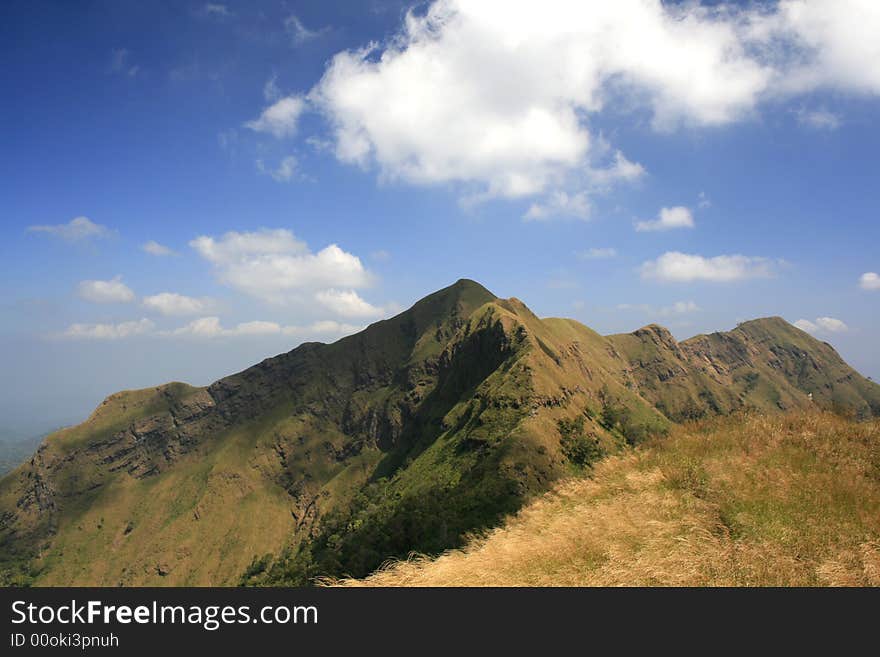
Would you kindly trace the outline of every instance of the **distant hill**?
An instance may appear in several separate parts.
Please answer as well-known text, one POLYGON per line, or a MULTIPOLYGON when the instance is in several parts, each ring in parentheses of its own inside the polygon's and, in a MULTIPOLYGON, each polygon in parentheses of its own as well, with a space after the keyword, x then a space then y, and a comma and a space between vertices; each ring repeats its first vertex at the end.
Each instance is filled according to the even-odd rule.
POLYGON ((46 436, 36 436, 38 437, 24 438, 15 437, 4 439, 0 439, 0 477, 1 477, 29 459, 37 448, 42 440, 46 436))
POLYGON ((627 335, 602 336, 572 319, 539 319, 518 299, 499 299, 476 282, 462 280, 419 301, 409 310, 332 344, 308 343, 201 389, 178 383, 112 395, 83 424, 51 434, 28 462, 0 480, 0 578, 7 583, 112 585, 303 584, 323 575, 366 575, 387 559, 417 551, 431 554, 462 545, 467 533, 491 527, 563 478, 587 468, 603 456, 667 433, 676 422, 742 410, 832 409, 861 419, 880 414, 880 388, 848 367, 832 348, 778 318, 750 321, 731 331, 676 342, 668 331, 654 324, 627 335))

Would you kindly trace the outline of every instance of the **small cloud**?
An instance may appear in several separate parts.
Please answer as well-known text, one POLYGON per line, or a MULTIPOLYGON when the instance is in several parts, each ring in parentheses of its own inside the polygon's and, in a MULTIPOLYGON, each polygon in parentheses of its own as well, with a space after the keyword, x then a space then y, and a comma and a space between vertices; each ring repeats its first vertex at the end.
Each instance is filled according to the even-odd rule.
POLYGON ((377 262, 386 262, 391 259, 391 255, 388 251, 379 249, 370 253, 370 258, 377 262))
POLYGON ((66 224, 50 225, 37 225, 28 227, 27 232, 45 233, 51 236, 59 238, 69 242, 79 242, 108 237, 114 232, 105 226, 93 222, 85 216, 80 216, 73 219, 66 224))
POLYGON ((666 252, 655 260, 644 262, 640 268, 642 279, 653 279, 665 282, 691 282, 695 281, 728 282, 753 278, 765 278, 773 275, 776 263, 767 258, 738 255, 724 255, 709 257, 678 252, 666 252))
POLYGON ((142 319, 138 321, 129 321, 116 324, 104 323, 92 324, 76 323, 69 326, 60 337, 74 339, 113 340, 127 338, 150 333, 156 325, 149 319, 142 319))
POLYGON ((585 192, 570 194, 564 191, 555 191, 547 196, 542 202, 533 203, 522 217, 527 221, 542 221, 558 217, 571 217, 585 220, 589 218, 591 211, 591 204, 585 192))
POLYGON ((205 313, 212 304, 211 300, 207 298, 196 298, 169 292, 165 292, 143 298, 143 307, 167 316, 180 315, 194 315, 205 313))
POLYGON ((217 136, 218 144, 224 151, 234 152, 238 141, 238 135, 237 131, 233 129, 220 132, 217 136))
POLYGON ((678 301, 670 305, 659 309, 659 314, 663 316, 680 315, 699 311, 699 306, 693 301, 678 301))
POLYGON ((842 321, 838 319, 830 317, 820 317, 812 321, 804 319, 798 319, 793 325, 808 333, 841 333, 849 330, 848 326, 842 321))
POLYGON ((278 182, 288 182, 294 178, 297 174, 297 158, 291 155, 283 158, 278 167, 274 169, 269 168, 265 166, 262 160, 257 160, 256 163, 257 168, 260 172, 268 175, 278 182))
POLYGON ((329 320, 321 320, 306 326, 287 326, 283 327, 282 331, 284 335, 304 336, 309 335, 321 335, 338 336, 350 334, 363 330, 364 326, 355 325, 329 320))
POLYGON ((693 301, 677 301, 670 305, 666 306, 658 307, 648 304, 629 304, 625 303, 617 305, 616 309, 622 311, 637 311, 648 316, 671 317, 689 314, 700 310, 699 306, 693 301))
POLYGON ((687 207, 681 206, 676 206, 669 208, 665 207, 661 209, 657 219, 649 221, 641 221, 636 223, 635 227, 637 232, 658 231, 663 231, 681 228, 693 228, 695 224, 692 213, 687 207))
POLYGON ((862 274, 859 280, 860 289, 871 291, 880 290, 880 274, 873 272, 867 272, 862 274))
POLYGON ((294 45, 301 45, 318 37, 327 31, 326 27, 319 30, 311 30, 307 28, 296 15, 291 14, 284 22, 284 27, 287 33, 289 34, 294 45))
POLYGON ((127 68, 127 64, 130 54, 129 50, 124 48, 114 49, 111 53, 110 70, 113 72, 122 72, 127 68))
POLYGON ((278 139, 292 136, 296 133, 298 119, 306 108, 306 102, 302 96, 293 95, 278 100, 264 110, 258 118, 245 123, 244 126, 256 132, 273 134, 278 139))
POLYGON ((150 240, 142 245, 141 248, 144 252, 157 257, 176 255, 174 251, 168 247, 161 244, 153 240, 150 240))
POLYGON ((584 260, 607 259, 616 257, 617 253, 616 249, 608 247, 603 248, 591 248, 577 253, 578 258, 584 260))
POLYGON ((705 192, 701 191, 698 195, 698 208, 702 209, 706 209, 712 207, 712 201, 705 192))
POLYGON ((205 17, 211 17, 219 19, 231 18, 234 14, 230 11, 226 5, 217 3, 206 3, 198 10, 198 14, 205 17))
POLYGON ((796 113, 798 122, 803 126, 819 130, 826 130, 833 131, 840 127, 841 123, 840 117, 831 112, 823 109, 817 110, 808 110, 801 108, 796 113))
POLYGON ((240 337, 293 336, 303 337, 314 336, 338 336, 352 333, 362 330, 362 326, 341 323, 331 320, 318 321, 306 326, 283 326, 276 322, 259 320, 240 323, 232 328, 225 328, 218 317, 210 316, 197 319, 177 329, 169 331, 164 331, 160 334, 167 337, 182 337, 198 339, 234 338, 240 337))
POLYGON ((122 283, 121 276, 117 276, 108 281, 96 280, 87 280, 80 282, 77 289, 79 297, 87 301, 94 303, 125 303, 133 301, 135 296, 132 290, 122 283))

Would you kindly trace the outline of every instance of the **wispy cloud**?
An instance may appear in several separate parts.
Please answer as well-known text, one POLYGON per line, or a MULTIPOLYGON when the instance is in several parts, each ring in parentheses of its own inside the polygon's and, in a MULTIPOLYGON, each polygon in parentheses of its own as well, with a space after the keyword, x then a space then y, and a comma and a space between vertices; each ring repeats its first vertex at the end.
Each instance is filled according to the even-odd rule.
POLYGON ((312 30, 306 27, 296 15, 292 14, 284 20, 284 26, 294 45, 300 45, 317 38, 326 32, 329 28, 325 27, 317 30, 312 30))
POLYGON ((129 50, 125 48, 111 50, 110 65, 110 72, 126 75, 130 77, 135 77, 140 70, 140 66, 129 63, 131 54, 129 50))
POLYGON ((48 225, 35 225, 28 227, 27 232, 42 233, 71 242, 80 242, 112 236, 113 231, 105 226, 93 222, 85 216, 78 216, 66 224, 48 225))
POLYGON ((266 166, 262 160, 257 160, 256 163, 257 168, 260 172, 268 175, 278 182, 289 182, 295 178, 300 177, 298 173, 298 162, 295 156, 290 155, 283 158, 276 168, 270 168, 266 166))
POLYGON ((282 95, 277 83, 277 74, 273 74, 264 85, 263 90, 263 97, 266 102, 276 102, 282 95))
POLYGON ((150 240, 142 245, 141 248, 144 252, 154 256, 161 257, 175 255, 177 253, 170 248, 153 240, 150 240))
POLYGON ((148 334, 154 329, 155 325, 150 319, 142 319, 138 321, 129 321, 115 324, 107 323, 86 324, 78 323, 70 325, 60 337, 72 339, 105 340, 115 340, 148 334))
POLYGON ((585 192, 571 193, 560 190, 549 194, 544 201, 531 204, 523 217, 527 221, 541 221, 556 217, 571 217, 581 219, 588 219, 591 211, 591 204, 585 192))
POLYGON ((616 257, 617 253, 616 249, 609 247, 604 247, 600 248, 594 247, 577 253, 577 257, 583 260, 610 259, 616 257))
POLYGON ((622 311, 637 311, 645 315, 663 317, 670 317, 688 314, 698 312, 701 308, 693 301, 689 300, 687 301, 677 301, 669 305, 663 306, 657 306, 649 304, 620 304, 615 308, 622 311))
POLYGON ((210 316, 197 319, 177 329, 159 332, 164 337, 182 337, 196 339, 236 338, 245 337, 287 336, 306 337, 338 337, 362 330, 364 326, 336 322, 331 320, 318 321, 305 326, 289 325, 282 325, 276 322, 260 320, 240 323, 230 328, 225 328, 219 318, 214 316, 210 316))
POLYGON ((208 17, 218 19, 225 19, 233 17, 234 13, 224 4, 207 2, 198 9, 197 14, 204 17, 208 17))
POLYGON ((808 110, 801 108, 796 113, 798 122, 802 125, 813 129, 822 130, 835 130, 840 127, 842 122, 839 116, 827 110, 822 109, 816 110, 808 110))

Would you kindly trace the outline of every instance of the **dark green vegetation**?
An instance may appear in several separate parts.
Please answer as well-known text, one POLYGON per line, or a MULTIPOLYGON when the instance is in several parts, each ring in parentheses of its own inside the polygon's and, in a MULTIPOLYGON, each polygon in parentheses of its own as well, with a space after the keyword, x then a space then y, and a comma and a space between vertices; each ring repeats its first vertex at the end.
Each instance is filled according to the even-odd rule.
POLYGON ((539 319, 517 299, 500 300, 475 282, 463 280, 420 301, 409 310, 330 345, 309 343, 201 389, 178 383, 110 396, 84 424, 49 435, 31 460, 0 481, 0 578, 9 584, 306 584, 319 575, 366 575, 386 560, 416 551, 431 554, 462 545, 468 535, 494 525, 561 478, 590 467, 604 455, 666 433, 674 422, 741 409, 781 410, 817 406, 864 417, 880 414, 880 387, 857 375, 831 348, 777 318, 747 322, 733 331, 676 342, 665 329, 653 325, 630 334, 604 337, 569 319, 539 319))

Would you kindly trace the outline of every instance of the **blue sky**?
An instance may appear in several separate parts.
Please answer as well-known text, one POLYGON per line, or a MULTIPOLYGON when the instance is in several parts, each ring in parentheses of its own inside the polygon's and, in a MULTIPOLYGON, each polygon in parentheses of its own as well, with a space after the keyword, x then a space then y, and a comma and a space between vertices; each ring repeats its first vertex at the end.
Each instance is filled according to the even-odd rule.
POLYGON ((628 331, 653 321, 667 325, 678 338, 732 327, 743 319, 778 314, 832 343, 862 373, 879 377, 880 133, 880 4, 868 1, 797 0, 709 6, 637 0, 615 3, 504 3, 455 0, 416 4, 377 0, 371 2, 7 3, 0 28, 3 210, 0 228, 0 351, 8 384, 0 402, 0 434, 25 434, 82 419, 107 393, 179 379, 202 385, 309 339, 334 340, 464 276, 477 279, 500 296, 518 296, 541 316, 572 316, 603 333, 628 331))

